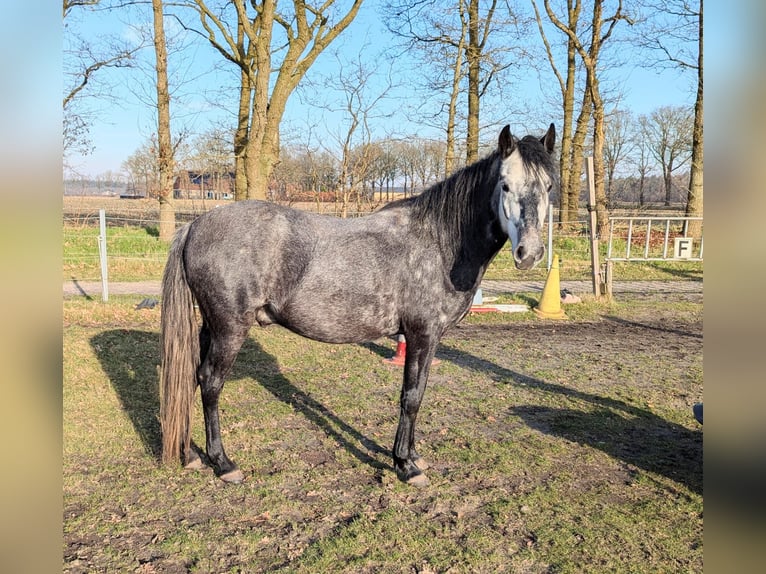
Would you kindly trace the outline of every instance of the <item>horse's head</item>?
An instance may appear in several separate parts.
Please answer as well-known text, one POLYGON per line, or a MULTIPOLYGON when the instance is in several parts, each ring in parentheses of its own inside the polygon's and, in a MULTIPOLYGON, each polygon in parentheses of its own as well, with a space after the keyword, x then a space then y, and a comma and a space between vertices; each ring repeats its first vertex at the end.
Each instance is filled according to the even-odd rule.
POLYGON ((552 156, 555 142, 555 126, 551 124, 546 134, 540 139, 529 135, 517 141, 511 134, 510 127, 506 125, 499 135, 498 148, 501 163, 499 178, 494 195, 501 225, 511 241, 514 261, 517 268, 524 270, 533 268, 544 256, 544 241, 540 234, 547 212, 550 192, 557 183, 557 176, 552 156))

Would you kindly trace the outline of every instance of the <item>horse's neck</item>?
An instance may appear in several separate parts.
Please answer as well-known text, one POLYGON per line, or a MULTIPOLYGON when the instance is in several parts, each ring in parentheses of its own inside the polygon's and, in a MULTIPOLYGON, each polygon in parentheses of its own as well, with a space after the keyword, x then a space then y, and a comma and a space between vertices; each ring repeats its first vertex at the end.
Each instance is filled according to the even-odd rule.
POLYGON ((488 221, 483 228, 466 230, 462 235, 460 247, 454 255, 450 275, 454 286, 461 291, 477 289, 487 268, 504 244, 507 238, 498 222, 488 221))

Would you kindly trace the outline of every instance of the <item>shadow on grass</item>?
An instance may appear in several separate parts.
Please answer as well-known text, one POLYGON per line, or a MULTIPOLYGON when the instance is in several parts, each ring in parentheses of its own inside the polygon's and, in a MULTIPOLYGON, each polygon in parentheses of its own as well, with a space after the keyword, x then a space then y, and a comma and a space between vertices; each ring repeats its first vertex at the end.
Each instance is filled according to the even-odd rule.
POLYGON ((703 275, 702 271, 695 269, 678 268, 670 266, 660 266, 661 271, 682 280, 687 280, 697 282, 703 282, 703 275))
POLYGON ((73 284, 80 294, 87 300, 92 301, 93 297, 85 291, 85 290, 80 284, 77 278, 71 275, 71 280, 73 284))
POLYGON ((629 320, 614 316, 607 315, 602 318, 604 319, 628 327, 636 327, 642 329, 653 330, 690 338, 703 340, 703 335, 700 333, 695 333, 674 328, 669 328, 644 322, 640 322, 629 320))
MULTIPOLYGON (((591 446, 634 466, 663 475, 686 486, 694 492, 702 494, 702 433, 665 420, 649 411, 615 399, 585 392, 527 376, 447 345, 440 345, 438 357, 470 370, 486 372, 504 382, 589 403, 593 407, 588 410, 535 405, 519 405, 510 409, 511 414, 521 417, 529 426, 548 434, 591 446)), ((158 458, 161 448, 158 384, 159 345, 157 332, 117 329, 96 334, 91 340, 91 344, 145 448, 158 458)), ((382 453, 390 457, 390 451, 347 423, 321 403, 295 385, 283 374, 275 357, 267 352, 252 338, 248 338, 234 367, 234 376, 253 378, 276 398, 295 409, 361 462, 376 469, 391 470, 391 466, 378 461, 369 453, 382 453)), ((361 345, 384 358, 389 358, 393 353, 392 349, 374 342, 361 345)))
POLYGON ((384 448, 375 441, 347 423, 308 393, 300 389, 282 373, 276 358, 265 351, 257 341, 250 337, 244 343, 233 369, 234 376, 252 378, 279 400, 290 406, 334 440, 343 449, 363 463, 377 469, 393 470, 393 465, 383 464, 369 453, 381 453, 389 457, 392 451, 384 448))
POLYGON ((157 366, 160 360, 159 353, 159 338, 156 332, 122 329, 116 329, 99 333, 91 338, 90 343, 104 370, 113 385, 123 409, 129 417, 145 449, 158 458, 161 452, 161 433, 159 421, 159 402, 157 366))
POLYGON ((702 433, 668 421, 647 410, 636 407, 619 400, 576 390, 559 384, 548 382, 507 369, 487 360, 442 344, 440 357, 468 369, 490 373, 503 382, 586 402, 593 406, 588 410, 536 405, 511 406, 510 413, 523 419, 527 425, 542 432, 593 447, 627 463, 651 472, 663 475, 685 486, 695 493, 702 494, 703 463, 703 442, 702 433))
MULTIPOLYGON (((379 356, 383 359, 389 359, 393 357, 395 353, 395 348, 382 345, 377 342, 367 342, 365 343, 359 343, 360 346, 379 356)), ((396 342, 394 339, 393 345, 396 346, 396 342)))
MULTIPOLYGON (((157 366, 160 362, 158 333, 153 332, 123 329, 116 329, 96 334, 90 342, 105 372, 113 385, 121 404, 131 421, 146 450, 159 459, 161 452, 161 431, 159 421, 159 394, 157 366)), ((347 423, 310 395, 297 387, 282 374, 276 358, 263 350, 253 338, 248 338, 242 348, 233 368, 234 376, 252 378, 278 399, 292 407, 332 438, 343 448, 362 462, 376 469, 392 470, 392 466, 380 463, 369 453, 383 453, 391 456, 389 451, 347 423)))

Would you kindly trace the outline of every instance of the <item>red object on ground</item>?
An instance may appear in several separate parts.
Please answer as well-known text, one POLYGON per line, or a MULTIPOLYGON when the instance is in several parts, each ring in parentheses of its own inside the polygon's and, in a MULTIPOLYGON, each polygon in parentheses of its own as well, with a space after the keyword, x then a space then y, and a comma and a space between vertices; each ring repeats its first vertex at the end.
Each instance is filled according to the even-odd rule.
MULTIPOLYGON (((383 359, 384 363, 396 366, 404 366, 406 354, 406 341, 404 335, 399 334, 397 340, 397 344, 394 356, 387 359, 383 359)), ((432 366, 440 363, 439 359, 434 358, 431 363, 432 366)))
POLYGON ((479 305, 473 305, 470 309, 470 313, 480 313, 495 312, 499 312, 497 308, 495 307, 479 305))
POLYGON ((384 363, 390 364, 398 366, 403 366, 405 362, 406 348, 406 343, 404 335, 398 335, 397 344, 395 354, 393 357, 383 360, 384 363))

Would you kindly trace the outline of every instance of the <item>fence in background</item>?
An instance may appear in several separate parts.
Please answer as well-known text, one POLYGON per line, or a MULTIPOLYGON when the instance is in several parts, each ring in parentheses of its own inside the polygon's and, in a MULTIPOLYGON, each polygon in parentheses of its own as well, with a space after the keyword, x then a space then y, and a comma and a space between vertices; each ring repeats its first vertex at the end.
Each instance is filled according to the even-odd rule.
MULTIPOLYGON (((64 202, 63 220, 64 228, 64 281, 104 281, 108 271, 108 281, 159 280, 167 257, 167 245, 156 240, 159 226, 159 210, 156 200, 127 200, 115 198, 68 198, 64 202), (104 213, 102 222, 99 216, 101 209, 104 213)), ((586 280, 592 274, 591 243, 588 236, 590 213, 583 208, 577 220, 566 224, 557 223, 558 210, 554 208, 543 230, 548 242, 548 269, 550 265, 550 253, 555 252, 561 261, 560 274, 562 280, 586 280)), ((635 247, 642 236, 638 229, 638 220, 652 220, 650 237, 654 238, 660 227, 659 220, 673 220, 668 240, 673 240, 681 226, 677 208, 673 211, 657 209, 638 212, 641 215, 616 215, 609 243, 602 242, 600 248, 608 266, 611 280, 611 261, 619 261, 622 253, 617 251, 620 238, 631 236, 631 259, 643 251, 644 247, 635 247)), ((510 249, 505 247, 487 270, 486 279, 518 279, 541 281, 545 279, 548 270, 543 265, 522 275, 515 269, 510 249)), ((177 201, 176 220, 178 225, 188 222, 205 212, 229 202, 199 201, 177 201)), ((297 205, 303 210, 316 211, 316 203, 297 205)), ((320 212, 333 214, 333 206, 320 204, 320 212)), ((613 210, 613 213, 637 213, 624 210, 613 210)), ((607 274, 599 269, 602 281, 607 274)), ((108 284, 102 291, 108 295, 108 284)), ((361 215, 369 212, 352 214, 361 215)))
POLYGON ((613 262, 648 261, 703 261, 704 241, 702 231, 703 217, 611 216, 609 220, 609 233, 605 263, 605 290, 608 297, 612 296, 613 270, 613 262), (700 235, 692 238, 688 233, 691 222, 699 222, 700 235))

